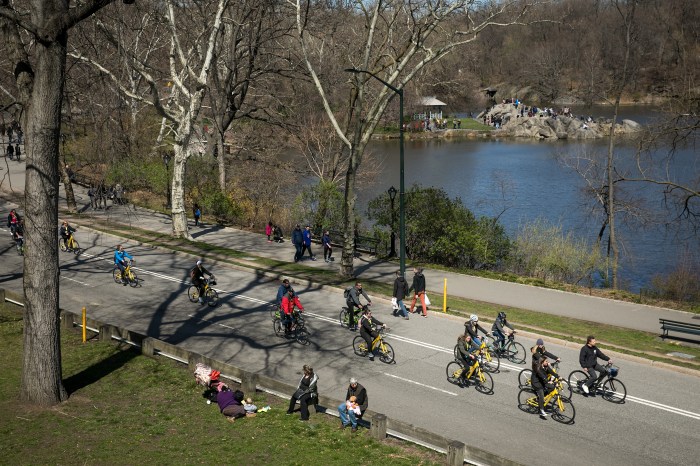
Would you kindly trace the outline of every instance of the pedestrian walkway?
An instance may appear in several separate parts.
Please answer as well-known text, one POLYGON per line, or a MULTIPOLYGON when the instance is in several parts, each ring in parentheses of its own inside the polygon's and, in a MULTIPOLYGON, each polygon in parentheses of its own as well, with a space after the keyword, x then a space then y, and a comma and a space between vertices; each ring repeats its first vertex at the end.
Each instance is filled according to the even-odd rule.
MULTIPOLYGON (((518 308, 655 333, 660 333, 659 318, 697 323, 696 315, 686 312, 524 285, 428 268, 424 270, 428 293, 432 298, 433 308, 437 308, 446 278, 448 294, 452 296, 518 308)), ((204 226, 190 229, 191 234, 196 240, 218 246, 244 252, 252 257, 258 256, 293 263, 294 248, 289 240, 281 244, 268 242, 263 232, 257 233, 209 224, 204 211, 204 226)), ((91 210, 86 188, 73 185, 78 208, 83 214, 156 232, 167 234, 171 232, 171 221, 169 215, 131 206, 110 205, 106 210, 91 210)), ((398 264, 365 254, 355 259, 354 268, 358 280, 371 280, 392 284, 398 264)), ((10 175, 12 186, 16 193, 24 188, 24 163, 10 163, 10 175)), ((304 260, 304 265, 318 268, 335 269, 340 265, 338 256, 336 263, 304 260)), ((0 189, 6 195, 9 190, 5 179, 0 189)), ((406 275, 410 284, 413 271, 408 267, 406 275)), ((322 253, 321 245, 314 244, 317 255, 322 253)), ((65 206, 65 201, 62 196, 60 205, 65 206)), ((62 186, 59 194, 65 195, 62 186)), ((0 172, 0 179, 7 173, 0 172)))

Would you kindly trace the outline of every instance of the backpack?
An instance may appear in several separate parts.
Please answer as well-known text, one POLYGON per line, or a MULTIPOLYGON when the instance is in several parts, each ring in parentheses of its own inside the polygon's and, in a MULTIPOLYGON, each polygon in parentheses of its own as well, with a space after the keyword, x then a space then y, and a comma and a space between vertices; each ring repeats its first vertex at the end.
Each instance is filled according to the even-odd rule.
POLYGON ((350 299, 350 293, 352 289, 352 287, 349 287, 344 290, 344 297, 346 300, 350 299))

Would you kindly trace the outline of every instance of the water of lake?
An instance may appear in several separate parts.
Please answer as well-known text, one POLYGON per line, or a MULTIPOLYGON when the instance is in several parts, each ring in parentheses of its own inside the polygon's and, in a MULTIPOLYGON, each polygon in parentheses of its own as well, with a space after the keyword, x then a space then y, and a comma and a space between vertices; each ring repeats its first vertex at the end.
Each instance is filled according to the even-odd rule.
MULTIPOLYGON (((562 225, 563 229, 594 243, 601 225, 599 208, 597 217, 591 214, 592 201, 583 194, 584 181, 576 172, 561 165, 555 158, 555 152, 598 151, 605 154, 607 150, 605 141, 585 142, 570 141, 546 142, 518 139, 488 140, 441 140, 405 141, 405 175, 406 189, 416 183, 426 187, 431 186, 443 188, 451 198, 458 197, 477 215, 495 216, 504 211, 499 219, 512 237, 520 225, 540 217, 562 225)), ((620 225, 620 232, 624 242, 620 274, 623 286, 635 292, 648 285, 654 275, 667 273, 675 267, 681 257, 690 254, 698 262, 699 240, 687 230, 668 230, 660 226, 647 227, 620 225)), ((379 183, 358 193, 358 208, 363 214, 368 200, 384 192, 392 185, 399 187, 399 155, 398 140, 372 142, 369 149, 383 160, 379 183)), ((687 179, 698 176, 700 162, 694 148, 686 148, 677 155, 674 176, 687 179)), ((647 207, 659 210, 663 209, 663 197, 657 187, 635 187, 634 197, 647 207)), ((621 145, 617 157, 630 163, 633 152, 632 147, 621 145)))

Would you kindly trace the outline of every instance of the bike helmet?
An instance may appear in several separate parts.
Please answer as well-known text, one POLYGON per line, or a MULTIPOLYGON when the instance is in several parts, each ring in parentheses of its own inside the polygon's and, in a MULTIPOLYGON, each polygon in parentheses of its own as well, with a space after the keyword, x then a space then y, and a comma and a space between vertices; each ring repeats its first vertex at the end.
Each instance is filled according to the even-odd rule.
POLYGON ((498 318, 504 320, 506 319, 506 313, 504 312, 499 312, 498 314, 498 318))
POLYGON ((478 316, 474 314, 471 314, 469 320, 472 322, 478 322, 478 316))

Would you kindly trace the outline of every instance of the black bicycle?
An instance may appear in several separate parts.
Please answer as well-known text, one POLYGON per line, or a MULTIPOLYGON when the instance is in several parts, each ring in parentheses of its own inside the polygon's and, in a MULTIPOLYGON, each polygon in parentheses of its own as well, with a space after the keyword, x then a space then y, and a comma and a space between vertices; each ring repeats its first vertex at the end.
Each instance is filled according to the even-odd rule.
MULTIPOLYGON (((523 345, 515 341, 515 332, 511 332, 507 337, 507 341, 502 347, 496 342, 492 350, 502 358, 504 358, 516 364, 523 364, 526 359, 526 353, 523 345)), ((493 337, 496 337, 495 332, 493 337)))
POLYGON ((276 317, 273 321, 273 328, 276 335, 280 337, 294 338, 298 342, 303 345, 309 345, 309 332, 306 328, 305 323, 300 311, 295 308, 290 318, 292 320, 288 331, 282 321, 281 317, 276 317))
MULTIPOLYGON (((624 383, 617 378, 620 369, 616 366, 608 363, 606 367, 606 376, 604 381, 600 384, 596 382, 589 390, 589 394, 600 394, 602 398, 612 403, 621 404, 625 402, 627 391, 624 383)), ((588 373, 581 370, 575 370, 569 375, 568 382, 571 390, 575 393, 580 394, 584 394, 583 385, 588 377, 588 373)))

